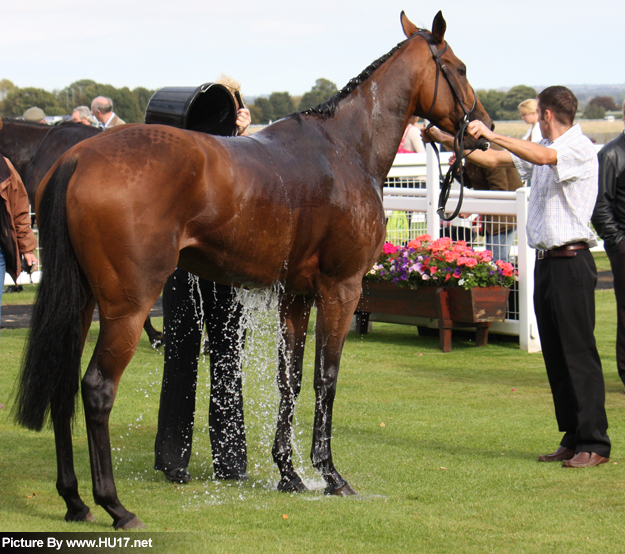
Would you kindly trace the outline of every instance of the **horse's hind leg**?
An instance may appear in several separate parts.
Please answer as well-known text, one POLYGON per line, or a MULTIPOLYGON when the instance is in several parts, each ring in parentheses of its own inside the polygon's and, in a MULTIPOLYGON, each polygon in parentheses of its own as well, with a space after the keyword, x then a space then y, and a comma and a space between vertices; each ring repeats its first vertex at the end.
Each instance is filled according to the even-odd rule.
POLYGON ((157 348, 161 346, 163 341, 163 334, 159 331, 153 327, 150 316, 148 316, 145 321, 143 327, 150 341, 150 343, 153 348, 157 348))
MULTIPOLYGON (((57 481, 56 485, 58 493, 64 500, 67 506, 66 521, 91 521, 95 520, 89 508, 80 498, 78 490, 78 483, 74 468, 71 422, 70 418, 53 404, 51 408, 51 416, 54 429, 57 463, 57 481)), ((90 324, 94 308, 93 298, 83 313, 83 347, 90 324)))
POLYGON ((277 465, 281 475, 281 479, 278 485, 278 490, 286 492, 298 492, 308 490, 294 469, 292 459, 292 447, 291 440, 294 405, 301 388, 304 350, 308 323, 312 301, 301 296, 294 297, 284 296, 281 302, 280 309, 283 343, 279 359, 278 383, 280 394, 280 404, 275 439, 272 451, 274 461, 277 465))
POLYGON ((57 461, 57 482, 56 486, 59 494, 64 500, 67 507, 67 511, 65 517, 65 521, 91 521, 95 519, 89 508, 82 500, 79 495, 78 488, 78 482, 75 473, 73 461, 73 453, 71 423, 70 419, 62 415, 55 414, 53 409, 52 416, 54 429, 57 461))
POLYGON ((100 311, 101 330, 92 359, 82 381, 82 393, 86 419, 90 456, 94 498, 97 504, 103 507, 114 520, 113 526, 117 529, 143 528, 143 524, 135 515, 124 508, 118 498, 113 475, 109 429, 109 417, 114 401, 119 381, 138 344, 147 311, 115 319, 105 318, 100 311))
POLYGON ((314 467, 319 470, 327 483, 325 493, 342 496, 357 494, 353 489, 334 467, 331 451, 332 421, 332 413, 341 355, 352 317, 359 300, 361 289, 360 280, 351 287, 344 283, 330 287, 316 299, 317 309, 316 355, 314 384, 316 400, 311 459, 314 467))

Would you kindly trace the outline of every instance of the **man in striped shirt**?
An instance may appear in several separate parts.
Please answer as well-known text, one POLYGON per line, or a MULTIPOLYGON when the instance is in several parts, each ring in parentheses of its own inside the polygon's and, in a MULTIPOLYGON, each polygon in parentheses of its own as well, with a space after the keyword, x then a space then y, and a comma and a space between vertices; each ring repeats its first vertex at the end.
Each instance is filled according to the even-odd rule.
POLYGON ((564 435, 556 452, 538 457, 541 462, 561 461, 564 467, 589 467, 609 462, 610 453, 603 373, 594 336, 595 311, 594 292, 597 277, 595 263, 589 248, 598 243, 589 225, 598 192, 598 162, 595 148, 589 139, 583 135, 580 126, 573 124, 578 100, 568 88, 556 86, 543 90, 538 96, 538 114, 543 140, 537 143, 506 137, 495 133, 479 121, 470 122, 468 132, 476 139, 480 137, 502 146, 505 150, 476 151, 468 157, 471 161, 484 167, 516 167, 522 179, 531 179, 527 232, 529 245, 537 250, 534 301, 544 359, 554 402, 557 424, 564 435))

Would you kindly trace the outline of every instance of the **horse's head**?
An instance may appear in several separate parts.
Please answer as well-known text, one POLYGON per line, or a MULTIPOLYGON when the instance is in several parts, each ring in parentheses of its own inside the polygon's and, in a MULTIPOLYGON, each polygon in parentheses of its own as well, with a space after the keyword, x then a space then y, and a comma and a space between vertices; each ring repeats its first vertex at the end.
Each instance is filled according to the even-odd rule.
MULTIPOLYGON (((442 12, 438 12, 434 19, 431 32, 417 28, 402 11, 401 21, 404 32, 408 38, 419 43, 411 46, 419 51, 421 57, 425 49, 428 62, 424 65, 414 115, 422 117, 454 136, 464 121, 478 119, 484 122, 488 127, 492 127, 492 122, 467 79, 466 65, 455 55, 444 38, 446 25, 442 12)), ((473 139, 466 134, 466 147, 473 148, 473 139)))

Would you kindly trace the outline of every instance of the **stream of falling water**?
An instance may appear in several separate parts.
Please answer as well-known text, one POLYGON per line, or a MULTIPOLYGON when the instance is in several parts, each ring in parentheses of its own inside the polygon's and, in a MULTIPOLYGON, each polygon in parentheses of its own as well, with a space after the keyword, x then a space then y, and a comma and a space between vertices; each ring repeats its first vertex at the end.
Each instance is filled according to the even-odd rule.
MULTIPOLYGON (((191 461, 189 467, 192 478, 190 483, 176 488, 185 497, 184 508, 189 509, 209 504, 219 504, 235 500, 251 500, 256 492, 275 490, 280 477, 271 455, 279 404, 279 395, 276 378, 282 338, 279 332, 279 284, 272 289, 259 291, 239 290, 237 297, 244 307, 239 333, 239 345, 244 345, 242 357, 243 395, 248 454, 247 472, 250 479, 244 483, 214 480, 209 434, 208 409, 210 397, 209 357, 200 351, 196 397, 196 410, 191 461), (233 497, 233 487, 239 489, 233 497)), ((308 455, 312 438, 314 395, 312 384, 314 369, 314 331, 307 340, 302 391, 296 404, 292 437, 294 467, 310 491, 322 491, 325 486, 324 480, 312 466, 308 455), (298 416, 299 405, 307 407, 305 418, 298 416)), ((144 420, 150 419, 155 431, 163 368, 163 350, 155 350, 156 366, 144 372, 135 393, 151 398, 150 407, 129 424, 125 436, 112 437, 113 469, 118 470, 125 463, 132 462, 134 443, 132 433, 141 428, 144 420)), ((135 482, 161 480, 168 485, 160 473, 153 470, 153 452, 142 453, 142 459, 151 461, 147 467, 137 472, 134 477, 135 482)), ((311 323, 315 321, 316 312, 312 310, 311 323)))

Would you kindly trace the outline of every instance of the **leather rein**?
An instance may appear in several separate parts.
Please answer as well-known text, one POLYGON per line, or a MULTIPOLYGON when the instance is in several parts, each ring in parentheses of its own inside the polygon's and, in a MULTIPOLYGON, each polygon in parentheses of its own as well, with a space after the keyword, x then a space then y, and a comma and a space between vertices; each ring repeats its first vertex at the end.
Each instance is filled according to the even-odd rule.
MULTIPOLYGON (((457 217, 462 207, 464 185, 462 167, 462 160, 471 153, 464 155, 464 136, 470 121, 474 119, 474 113, 477 103, 477 96, 472 88, 474 99, 471 109, 467 110, 463 101, 446 65, 442 62, 442 57, 448 48, 447 42, 443 49, 439 50, 431 33, 425 30, 420 30, 412 36, 423 36, 431 51, 436 65, 435 89, 432 104, 425 117, 428 121, 436 103, 440 74, 444 76, 452 92, 454 99, 462 108, 464 115, 457 132, 454 137, 454 146, 453 150, 456 158, 443 179, 440 169, 440 157, 438 148, 433 141, 432 146, 436 154, 439 166, 441 190, 439 196, 437 212, 440 218, 445 221, 450 221, 457 217), (458 203, 452 215, 446 217, 445 209, 449 196, 454 175, 460 180, 460 191, 458 203)), ((479 138, 475 149, 487 150, 491 144, 484 139, 479 138)), ((433 123, 429 122, 426 130, 432 127, 433 123)))

